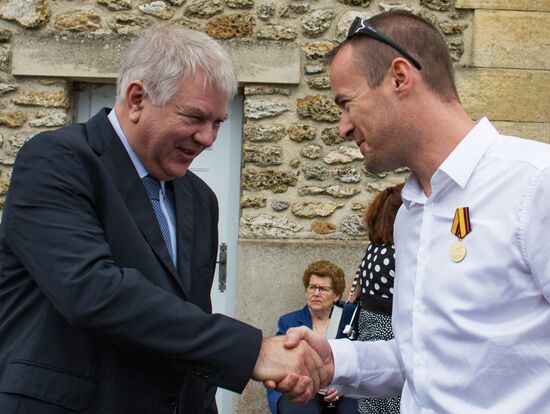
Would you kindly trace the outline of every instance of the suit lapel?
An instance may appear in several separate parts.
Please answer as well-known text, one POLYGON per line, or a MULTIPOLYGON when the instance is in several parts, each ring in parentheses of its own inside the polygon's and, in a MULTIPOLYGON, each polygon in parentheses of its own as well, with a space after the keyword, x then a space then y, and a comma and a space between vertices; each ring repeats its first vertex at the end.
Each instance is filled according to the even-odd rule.
POLYGON ((172 261, 161 232, 153 209, 146 191, 128 154, 109 121, 107 117, 107 110, 103 109, 85 124, 88 131, 88 140, 94 151, 100 155, 102 161, 111 174, 112 179, 117 188, 129 211, 143 235, 150 245, 155 254, 161 261, 164 266, 182 289, 186 291, 172 261))
POLYGON ((185 176, 181 178, 174 180, 173 184, 175 204, 176 218, 177 249, 178 263, 178 272, 181 276, 183 281, 183 286, 186 294, 189 294, 191 287, 191 262, 193 243, 194 222, 193 218, 194 214, 193 190, 188 178, 185 176))

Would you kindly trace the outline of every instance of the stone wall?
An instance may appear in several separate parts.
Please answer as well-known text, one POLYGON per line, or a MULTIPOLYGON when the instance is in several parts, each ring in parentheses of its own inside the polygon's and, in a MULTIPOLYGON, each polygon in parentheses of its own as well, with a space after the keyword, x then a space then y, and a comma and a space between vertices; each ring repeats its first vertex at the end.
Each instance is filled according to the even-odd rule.
MULTIPOLYGON (((337 136, 338 109, 333 104, 324 56, 343 36, 352 19, 358 15, 366 17, 397 7, 410 10, 434 22, 447 37, 457 72, 457 81, 462 101, 475 119, 487 114, 501 131, 550 143, 550 1, 544 0, 123 0, 0 0, 0 211, 6 194, 12 164, 20 146, 37 132, 71 123, 74 115, 74 80, 114 82, 122 54, 130 40, 144 27, 152 25, 181 24, 205 32, 220 40, 228 49, 236 62, 245 97, 241 186, 241 217, 238 267, 237 315, 272 334, 278 314, 302 305, 298 273, 310 259, 330 257, 351 273, 363 250, 365 233, 360 217, 378 190, 407 178, 406 169, 378 175, 367 174, 354 143, 344 142, 337 136)), ((252 383, 237 400, 235 413, 267 413, 263 389, 252 383)))

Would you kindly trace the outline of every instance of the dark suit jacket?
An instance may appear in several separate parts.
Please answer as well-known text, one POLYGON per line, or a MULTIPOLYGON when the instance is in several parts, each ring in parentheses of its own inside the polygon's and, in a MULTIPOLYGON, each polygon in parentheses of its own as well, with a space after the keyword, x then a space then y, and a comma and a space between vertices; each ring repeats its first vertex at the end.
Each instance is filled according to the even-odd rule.
POLYGON ((211 315, 210 293, 217 251, 218 201, 207 185, 191 172, 173 182, 177 226, 178 270, 172 263, 146 192, 130 159, 107 118, 108 110, 104 109, 86 123, 40 134, 24 145, 17 157, 0 227, 0 413, 64 414, 74 412, 109 414, 134 413, 172 413, 179 393, 179 412, 193 414, 212 412, 214 385, 241 392, 250 377, 261 345, 261 331, 223 315, 211 315))

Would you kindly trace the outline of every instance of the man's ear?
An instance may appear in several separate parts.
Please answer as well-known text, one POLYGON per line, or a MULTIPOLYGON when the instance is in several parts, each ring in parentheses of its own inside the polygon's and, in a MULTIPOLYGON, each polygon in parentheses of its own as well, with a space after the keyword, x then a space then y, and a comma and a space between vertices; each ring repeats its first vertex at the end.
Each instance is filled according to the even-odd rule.
POLYGON ((144 107, 144 102, 146 98, 142 80, 135 80, 130 82, 126 90, 125 101, 126 108, 128 113, 128 117, 131 122, 136 123, 138 122, 144 107))
POLYGON ((410 93, 412 89, 414 82, 413 74, 414 70, 411 64, 406 60, 402 58, 395 58, 392 62, 390 69, 390 74, 391 84, 392 90, 398 94, 399 96, 403 96, 410 93))

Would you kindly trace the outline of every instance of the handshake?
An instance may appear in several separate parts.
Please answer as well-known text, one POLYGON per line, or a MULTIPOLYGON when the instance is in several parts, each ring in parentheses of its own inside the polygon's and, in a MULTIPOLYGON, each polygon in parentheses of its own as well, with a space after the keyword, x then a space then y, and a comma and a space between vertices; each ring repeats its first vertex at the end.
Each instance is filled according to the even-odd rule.
POLYGON ((292 403, 305 403, 315 396, 315 392, 331 383, 334 373, 334 363, 331 348, 326 338, 315 333, 306 327, 290 328, 284 336, 267 337, 263 339, 259 355, 252 374, 252 379, 263 382, 267 388, 274 389, 284 394, 292 403))

